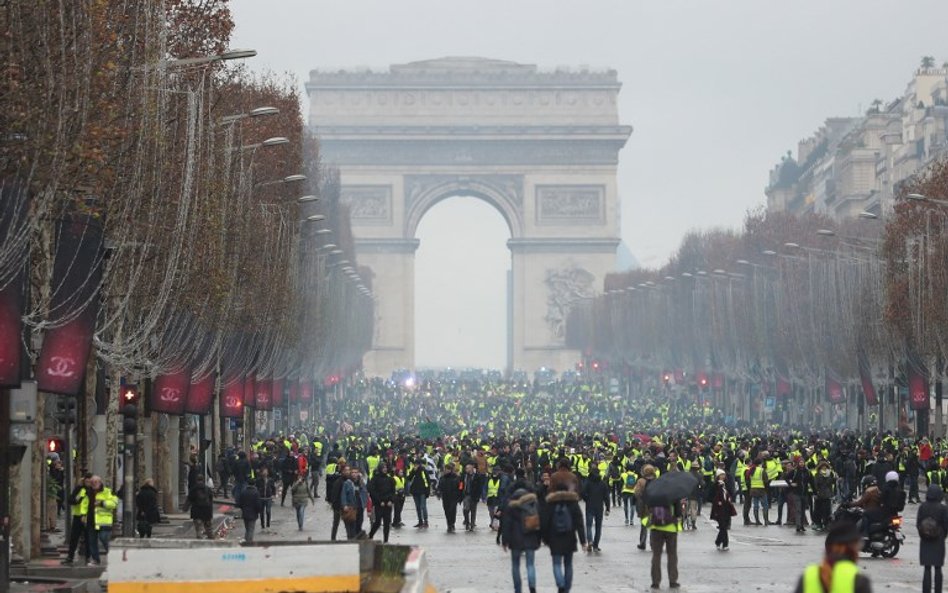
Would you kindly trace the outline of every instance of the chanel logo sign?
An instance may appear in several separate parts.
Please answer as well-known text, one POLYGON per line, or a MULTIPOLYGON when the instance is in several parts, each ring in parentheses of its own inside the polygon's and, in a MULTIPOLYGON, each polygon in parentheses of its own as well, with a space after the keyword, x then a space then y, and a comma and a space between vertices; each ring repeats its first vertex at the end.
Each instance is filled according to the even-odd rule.
POLYGON ((76 364, 74 358, 59 356, 55 356, 51 358, 51 365, 47 368, 47 372, 50 376, 59 377, 70 378, 76 375, 76 364))

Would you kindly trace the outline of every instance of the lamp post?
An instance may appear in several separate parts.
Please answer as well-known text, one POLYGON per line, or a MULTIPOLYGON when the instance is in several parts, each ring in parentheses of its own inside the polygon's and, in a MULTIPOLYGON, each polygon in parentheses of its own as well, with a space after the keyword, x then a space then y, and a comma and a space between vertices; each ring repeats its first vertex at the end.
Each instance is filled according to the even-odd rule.
POLYGON ((252 118, 276 115, 280 113, 278 108, 270 106, 263 106, 251 110, 247 112, 222 117, 217 121, 222 125, 231 124, 248 118, 252 118))

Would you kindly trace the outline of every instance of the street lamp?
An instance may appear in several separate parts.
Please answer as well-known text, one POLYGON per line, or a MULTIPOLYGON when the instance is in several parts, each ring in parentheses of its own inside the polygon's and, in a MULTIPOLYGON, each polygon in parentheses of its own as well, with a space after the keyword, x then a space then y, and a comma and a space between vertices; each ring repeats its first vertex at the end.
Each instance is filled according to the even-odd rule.
POLYGON ((234 150, 246 151, 282 145, 289 144, 289 139, 284 137, 271 137, 259 143, 242 146, 239 149, 235 148, 234 150))
POLYGON ((773 250, 766 250, 762 251, 762 254, 768 256, 776 256, 777 254, 777 252, 773 250))
POLYGON ((736 263, 740 265, 751 265, 751 263, 747 260, 743 259, 740 259, 736 260, 736 263))
POLYGON ((785 244, 784 242, 784 247, 791 249, 795 249, 800 248, 799 244, 795 242, 786 242, 785 244))
POLYGON ((319 196, 313 195, 306 195, 297 199, 297 202, 301 204, 316 202, 320 199, 319 196))
POLYGON ((254 118, 264 116, 278 115, 280 112, 278 108, 270 106, 266 106, 262 107, 256 108, 248 112, 221 117, 219 121, 220 124, 228 124, 248 118, 254 118))
POLYGON ((830 229, 819 229, 815 232, 819 235, 829 237, 836 236, 836 232, 830 229))
POLYGON ((209 56, 190 58, 163 60, 159 62, 159 66, 174 67, 183 67, 203 65, 220 61, 224 61, 238 59, 244 59, 256 56, 257 54, 256 50, 250 49, 233 49, 222 53, 209 56))
POLYGON ((256 188, 281 184, 285 184, 295 182, 304 181, 308 178, 304 175, 300 174, 292 174, 294 175, 289 175, 281 179, 264 182, 259 183, 255 185, 256 188))
POLYGON ((332 230, 327 228, 323 228, 316 231, 317 234, 322 235, 327 235, 332 233, 332 230))
POLYGON ((858 217, 862 219, 869 220, 876 220, 879 218, 877 214, 867 211, 863 211, 859 213, 858 217))
POLYGON ((317 214, 313 215, 311 215, 306 218, 306 221, 311 222, 318 222, 323 221, 326 219, 325 215, 317 214))

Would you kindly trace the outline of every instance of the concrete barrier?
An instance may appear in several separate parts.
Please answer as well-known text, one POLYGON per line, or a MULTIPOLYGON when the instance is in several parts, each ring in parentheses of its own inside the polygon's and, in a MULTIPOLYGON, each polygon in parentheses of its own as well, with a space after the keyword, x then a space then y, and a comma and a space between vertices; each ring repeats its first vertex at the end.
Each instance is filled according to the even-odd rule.
POLYGON ((357 543, 264 542, 250 546, 240 546, 236 542, 197 540, 135 540, 119 539, 114 542, 108 558, 107 580, 109 593, 277 593, 289 591, 312 593, 354 593, 360 590, 360 549, 357 543))

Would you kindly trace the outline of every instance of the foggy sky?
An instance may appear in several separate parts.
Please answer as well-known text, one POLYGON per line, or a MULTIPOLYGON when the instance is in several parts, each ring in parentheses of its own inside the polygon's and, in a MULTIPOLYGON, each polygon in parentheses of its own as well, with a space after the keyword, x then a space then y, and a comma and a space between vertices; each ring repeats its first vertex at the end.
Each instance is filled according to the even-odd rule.
MULTIPOLYGON (((939 64, 948 59, 944 25, 948 20, 948 1, 914 0, 905 3, 879 0, 707 1, 641 0, 480 0, 473 2, 434 0, 278 0, 231 0, 237 26, 232 46, 257 48, 259 55, 248 63, 254 68, 294 73, 302 86, 310 70, 367 66, 384 71, 390 64, 448 56, 477 56, 537 64, 542 70, 564 65, 615 68, 624 87, 619 97, 620 120, 636 128, 620 157, 619 176, 623 238, 642 265, 660 265, 673 253, 685 231, 697 227, 740 225, 747 210, 763 204, 768 171, 798 140, 814 131, 826 117, 856 115, 878 97, 886 101, 901 94, 922 55, 934 55, 939 64)), ((450 250, 453 229, 426 225, 418 238, 443 242, 442 260, 418 261, 418 293, 435 294, 439 289, 436 269, 449 265, 452 257, 472 251, 469 245, 450 250)), ((490 249, 482 262, 472 257, 469 268, 489 283, 500 277, 496 290, 504 294, 503 273, 496 269, 510 262, 490 249)), ((447 346, 434 322, 420 330, 416 343, 434 344, 429 353, 447 346)), ((466 352, 497 348, 495 341, 465 343, 462 350, 441 353, 461 366, 466 352)), ((509 236, 503 223, 489 224, 479 236, 484 243, 503 244, 509 236)), ((496 317, 470 296, 458 306, 486 323, 496 317)), ((498 368, 503 366, 504 350, 492 354, 498 368)), ((449 200, 438 207, 449 210, 458 200, 449 200)), ((496 322, 505 325, 503 309, 496 322)))

